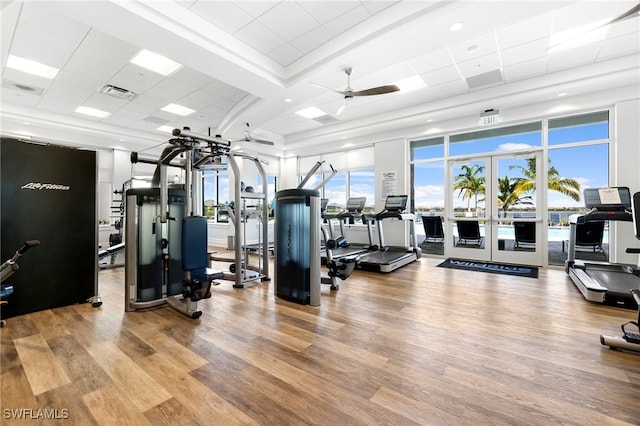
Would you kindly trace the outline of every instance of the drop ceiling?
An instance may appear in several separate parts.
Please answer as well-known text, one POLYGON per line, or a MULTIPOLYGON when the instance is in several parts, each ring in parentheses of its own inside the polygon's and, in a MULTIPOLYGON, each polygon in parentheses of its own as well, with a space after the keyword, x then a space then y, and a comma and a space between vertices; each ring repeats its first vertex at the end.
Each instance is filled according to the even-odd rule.
POLYGON ((638 4, 633 1, 496 1, 461 2, 449 1, 212 1, 206 0, 109 2, 101 1, 1 2, 2 45, 1 120, 3 134, 77 145, 137 150, 150 149, 168 139, 169 134, 157 128, 190 127, 193 132, 221 135, 229 139, 241 138, 249 123, 252 136, 275 141, 275 147, 255 146, 256 151, 286 156, 352 140, 367 140, 424 123, 477 113, 489 108, 516 108, 541 102, 561 93, 576 97, 596 91, 634 89, 624 96, 637 98, 640 79, 640 17, 636 16, 607 27, 601 40, 557 52, 548 50, 558 37, 599 20, 614 18, 638 4), (417 89, 376 96, 354 98, 342 114, 335 114, 344 101, 341 95, 309 83, 340 91, 347 87, 346 67, 353 67, 350 86, 355 91, 412 79, 421 83, 417 89), (167 77, 129 62, 143 48, 183 65, 167 77), (8 55, 33 60, 60 70, 54 79, 38 77, 6 66, 8 55), (196 111, 184 117, 162 110, 170 102, 196 111), (90 117, 75 111, 80 105, 109 113, 106 118, 90 117), (307 107, 318 107, 325 115, 312 120, 295 113, 307 107), (456 22, 462 26, 457 32, 450 29, 456 22))

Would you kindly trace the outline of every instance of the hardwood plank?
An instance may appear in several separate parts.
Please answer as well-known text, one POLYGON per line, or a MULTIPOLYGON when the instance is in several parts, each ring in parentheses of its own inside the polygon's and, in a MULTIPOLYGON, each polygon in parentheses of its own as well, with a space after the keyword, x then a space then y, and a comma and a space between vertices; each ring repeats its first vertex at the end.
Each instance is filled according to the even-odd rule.
POLYGON ((98 423, 104 425, 121 425, 125 426, 132 425, 153 425, 146 418, 135 403, 130 399, 128 394, 124 393, 121 389, 110 385, 81 396, 82 400, 98 423))
POLYGON ((47 343, 39 333, 31 336, 24 337, 14 340, 14 343, 33 393, 35 395, 56 388, 65 384, 70 383, 70 379, 49 347, 47 343))
POLYGON ((92 346, 88 350, 92 357, 98 362, 115 384, 121 393, 137 407, 141 413, 171 398, 171 394, 154 380, 145 372, 136 365, 134 361, 129 358, 111 342, 106 342, 101 344, 92 346))
POLYGON ((0 375, 0 405, 3 410, 3 423, 11 424, 12 420, 17 424, 24 424, 24 420, 13 415, 13 410, 30 409, 37 409, 38 405, 24 370, 21 365, 7 370, 0 375), (5 417, 5 410, 10 410, 9 415, 5 417))
POLYGON ((146 325, 140 325, 131 328, 131 333, 150 346, 156 351, 165 354, 171 362, 182 369, 187 372, 205 365, 208 361, 187 348, 157 329, 146 325))
POLYGON ((46 340, 60 336, 70 334, 70 333, 65 324, 60 317, 56 315, 50 310, 43 310, 45 311, 34 312, 30 317, 34 323, 39 332, 43 337, 46 340))
MULTIPOLYGON (((175 365, 172 360, 168 358, 166 354, 158 353, 141 359, 136 362, 152 377, 165 388, 170 389, 174 396, 167 408, 160 410, 168 412, 159 416, 163 419, 173 415, 172 411, 180 413, 190 413, 182 420, 183 414, 176 415, 174 424, 211 424, 240 425, 255 424, 250 418, 223 398, 175 365)), ((151 420, 151 415, 147 410, 146 415, 151 420)), ((154 419, 153 424, 157 424, 154 419)))

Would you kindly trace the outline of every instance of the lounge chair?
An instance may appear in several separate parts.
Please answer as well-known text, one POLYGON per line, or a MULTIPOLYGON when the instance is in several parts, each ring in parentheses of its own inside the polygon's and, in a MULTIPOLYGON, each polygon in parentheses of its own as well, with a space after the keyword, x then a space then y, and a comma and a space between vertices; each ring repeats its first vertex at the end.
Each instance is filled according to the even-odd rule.
POLYGON ((455 246, 464 245, 468 245, 481 246, 483 238, 480 234, 479 222, 476 220, 458 220, 456 224, 458 232, 458 240, 455 246))
POLYGON ((513 224, 514 228, 515 242, 514 248, 534 248, 536 241, 536 226, 535 222, 530 222, 514 221, 513 224))
POLYGON ((436 242, 440 243, 444 242, 444 233, 442 221, 442 216, 422 216, 422 221, 425 233, 425 238, 424 242, 436 242))
MULTIPOLYGON (((594 253, 603 251, 602 245, 604 232, 604 221, 593 221, 589 222, 581 223, 576 224, 576 234, 575 249, 591 249, 594 253)), ((565 245, 563 241, 563 250, 564 252, 565 245)), ((568 246, 568 241, 565 242, 568 246)))

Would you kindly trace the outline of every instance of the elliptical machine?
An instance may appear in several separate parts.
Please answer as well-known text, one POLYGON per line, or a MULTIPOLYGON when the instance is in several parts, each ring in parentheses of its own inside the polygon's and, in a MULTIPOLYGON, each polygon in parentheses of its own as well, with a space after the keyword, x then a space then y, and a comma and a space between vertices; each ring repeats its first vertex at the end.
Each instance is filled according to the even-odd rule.
MULTIPOLYGON (((640 353, 640 288, 629 290, 638 307, 638 316, 637 321, 629 321, 621 325, 622 333, 622 337, 614 336, 600 335, 600 343, 613 349, 618 349, 631 351, 640 353), (638 330, 638 333, 626 330, 629 326, 634 327, 638 330)), ((640 240, 640 192, 636 192, 632 198, 632 208, 635 231, 636 238, 640 240)), ((627 248, 625 252, 630 253, 638 254, 639 258, 636 270, 631 272, 640 276, 640 248, 627 248)))
MULTIPOLYGON (((27 240, 21 248, 17 250, 12 258, 4 262, 0 267, 0 283, 4 283, 6 279, 7 279, 19 270, 19 266, 16 262, 27 250, 40 244, 40 240, 27 240)), ((0 284, 0 306, 9 303, 4 299, 13 293, 13 285, 0 284)), ((4 327, 6 321, 0 320, 0 327, 4 327)))

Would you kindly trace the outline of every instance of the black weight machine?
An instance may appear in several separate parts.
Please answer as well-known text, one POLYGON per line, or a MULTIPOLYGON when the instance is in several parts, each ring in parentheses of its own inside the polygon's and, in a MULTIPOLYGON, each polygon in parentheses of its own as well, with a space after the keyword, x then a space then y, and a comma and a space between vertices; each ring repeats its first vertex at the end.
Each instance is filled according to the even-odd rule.
MULTIPOLYGON (((40 244, 40 240, 27 240, 21 248, 16 251, 12 258, 4 262, 0 267, 0 283, 3 283, 12 275, 19 270, 19 266, 17 263, 18 259, 31 248, 40 244)), ((8 303, 5 299, 13 293, 13 286, 11 285, 0 284, 0 305, 8 303)), ((0 320, 0 327, 3 327, 5 324, 4 320, 0 320)))
MULTIPOLYGON (((630 289, 630 293, 638 307, 638 314, 637 321, 629 321, 621 325, 622 333, 622 337, 614 336, 601 335, 600 340, 601 344, 614 349, 618 349, 632 351, 640 353, 640 288, 630 289), (638 333, 626 330, 631 326, 638 330, 638 333)), ((636 192, 633 196, 632 203, 633 219, 635 230, 635 237, 640 240, 640 192, 636 192)), ((640 275, 640 248, 627 248, 625 252, 639 255, 637 274, 640 275)))
POLYGON ((199 170, 207 163, 229 152, 229 143, 191 134, 189 130, 174 129, 173 136, 157 161, 139 159, 135 151, 131 156, 132 163, 141 162, 157 164, 151 188, 133 188, 126 191, 125 249, 126 253, 125 276, 125 311, 131 311, 145 309, 167 304, 185 315, 195 319, 203 313, 197 309, 197 301, 211 297, 210 290, 214 280, 222 278, 224 274, 208 268, 209 261, 206 217, 197 214, 201 209, 197 196, 200 186, 199 170), (167 171, 168 165, 185 169, 185 184, 168 186, 167 171), (180 164, 171 164, 178 155, 184 156, 180 164))

